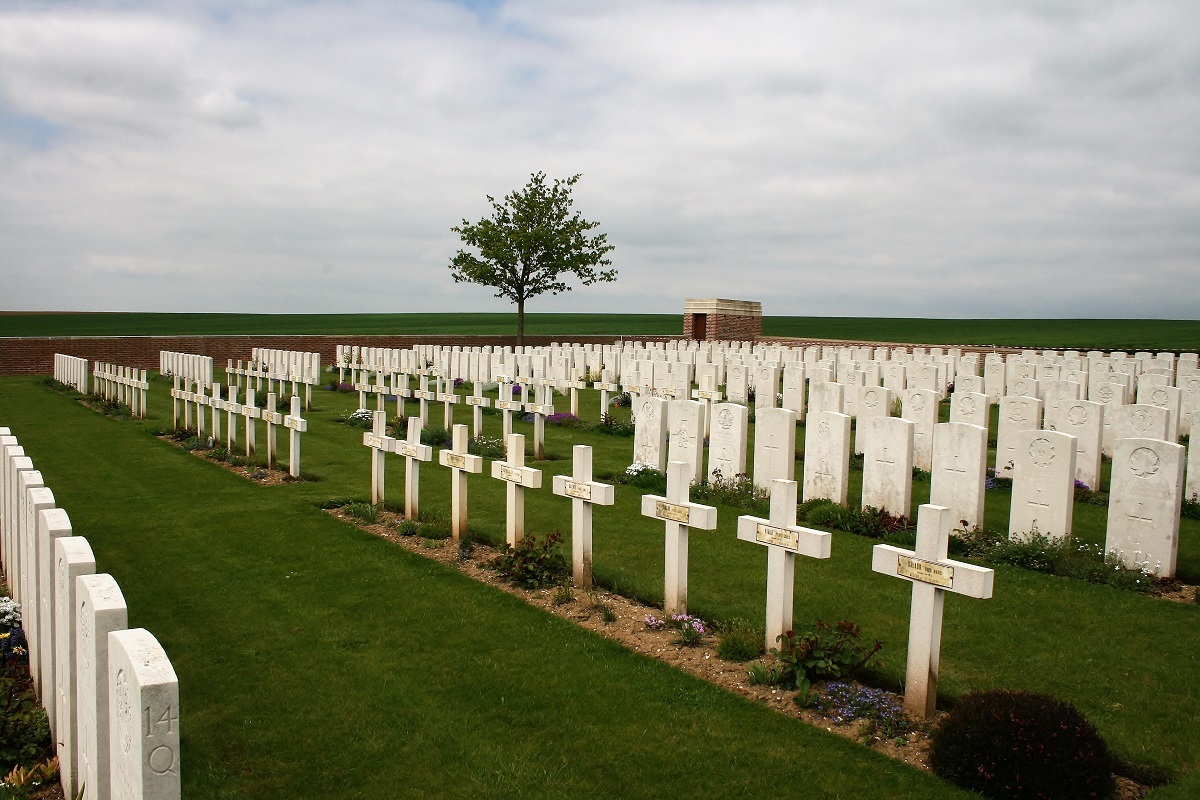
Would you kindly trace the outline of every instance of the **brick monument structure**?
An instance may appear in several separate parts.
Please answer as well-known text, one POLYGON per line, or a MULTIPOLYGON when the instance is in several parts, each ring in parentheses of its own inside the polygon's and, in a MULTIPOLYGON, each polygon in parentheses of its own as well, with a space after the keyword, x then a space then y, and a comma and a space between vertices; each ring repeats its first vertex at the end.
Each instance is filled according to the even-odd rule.
POLYGON ((685 301, 683 338, 705 341, 727 340, 738 341, 756 341, 762 334, 762 311, 760 302, 723 299, 689 299, 685 301))

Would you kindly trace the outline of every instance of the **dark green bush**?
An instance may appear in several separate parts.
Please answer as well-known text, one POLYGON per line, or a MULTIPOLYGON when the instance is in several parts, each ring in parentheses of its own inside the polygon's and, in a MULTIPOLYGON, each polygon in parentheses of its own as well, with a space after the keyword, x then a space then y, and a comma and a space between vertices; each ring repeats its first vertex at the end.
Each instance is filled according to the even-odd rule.
POLYGON ((0 676, 0 775, 8 773, 14 765, 29 765, 48 757, 50 750, 49 728, 47 718, 38 701, 29 680, 20 677, 0 676))
POLYGON ((1113 793, 1112 759, 1099 733, 1073 706, 1046 695, 1018 691, 997 690, 964 696, 934 731, 929 761, 935 774, 987 797, 1008 800, 1027 798, 1054 798, 1064 800, 1079 798, 1107 798, 1113 793))
POLYGON ((770 651, 784 668, 785 685, 799 687, 802 680, 815 681, 850 677, 869 664, 884 645, 878 640, 869 646, 862 641, 860 626, 849 620, 843 620, 834 625, 818 620, 806 630, 786 632, 779 637, 779 646, 770 651))
POLYGON ((452 446, 452 432, 442 427, 429 426, 422 430, 420 436, 421 443, 432 447, 441 448, 448 448, 452 446))
POLYGON ((490 565, 505 579, 521 587, 533 589, 561 584, 566 578, 570 570, 567 560, 557 547, 562 538, 561 533, 556 531, 540 540, 531 535, 525 537, 514 547, 507 547, 490 565))

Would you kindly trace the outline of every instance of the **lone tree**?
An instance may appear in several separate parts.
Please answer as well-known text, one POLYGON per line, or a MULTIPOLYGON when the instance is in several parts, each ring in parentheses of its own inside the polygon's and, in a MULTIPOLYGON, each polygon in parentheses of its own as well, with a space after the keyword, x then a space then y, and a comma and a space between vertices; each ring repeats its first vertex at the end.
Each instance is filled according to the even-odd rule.
POLYGON ((600 224, 587 221, 577 212, 572 214, 571 188, 581 179, 578 174, 566 179, 555 179, 552 186, 547 187, 545 172, 533 173, 526 187, 506 196, 501 204, 488 195, 494 214, 473 224, 464 219, 461 225, 452 228, 467 246, 477 248, 479 255, 460 249, 449 264, 455 283, 473 283, 495 287, 497 297, 506 297, 517 305, 517 336, 519 345, 524 343, 524 309, 528 299, 547 292, 554 294, 571 290, 564 280, 572 273, 584 284, 615 281, 616 269, 599 269, 611 265, 611 261, 603 256, 614 248, 606 242, 606 234, 587 235, 600 224))

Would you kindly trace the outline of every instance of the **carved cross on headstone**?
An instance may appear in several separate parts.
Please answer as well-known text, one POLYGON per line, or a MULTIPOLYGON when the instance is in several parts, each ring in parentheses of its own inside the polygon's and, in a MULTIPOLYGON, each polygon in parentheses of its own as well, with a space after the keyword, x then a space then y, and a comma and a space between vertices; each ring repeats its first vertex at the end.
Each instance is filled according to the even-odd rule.
POLYGON ((873 548, 872 571, 913 582, 905 694, 905 706, 917 717, 927 718, 935 712, 944 597, 946 591, 986 600, 992 596, 994 570, 947 559, 949 535, 952 522, 949 509, 931 504, 919 506, 916 552, 887 545, 877 545, 873 548))
POLYGON ((400 440, 394 440, 391 451, 405 458, 406 475, 405 480, 405 518, 411 521, 416 521, 419 511, 419 473, 421 461, 432 461, 432 447, 420 443, 421 426, 418 417, 410 417, 407 421, 407 438, 400 440))
POLYGON ((667 496, 643 495, 641 515, 665 521, 665 560, 664 611, 668 614, 685 614, 687 605, 688 534, 691 527, 707 530, 715 529, 717 522, 716 508, 689 502, 691 468, 686 462, 672 461, 667 464, 667 496))
POLYGON ((573 468, 571 476, 554 475, 552 490, 553 494, 572 498, 572 558, 574 583, 578 589, 589 590, 592 586, 592 528, 591 517, 593 504, 610 505, 614 503, 614 486, 592 481, 592 451, 589 445, 574 445, 573 450, 573 468))
POLYGON ((507 452, 505 461, 494 460, 491 465, 492 477, 506 482, 506 538, 508 546, 513 547, 523 538, 524 528, 524 492, 526 488, 536 489, 541 487, 542 471, 525 466, 525 439, 524 434, 509 434, 507 441, 507 452))
POLYGON ((776 479, 772 481, 769 520, 747 515, 738 516, 737 535, 739 539, 768 547, 765 642, 767 650, 777 645, 779 637, 792 626, 795 554, 799 554, 818 559, 830 558, 832 533, 796 526, 798 484, 793 480, 776 479))
POLYGON ((456 547, 461 541, 461 537, 467 532, 468 516, 468 494, 467 475, 482 473, 482 457, 468 453, 468 433, 466 424, 453 425, 452 448, 439 450, 439 464, 451 468, 451 518, 452 538, 456 547))

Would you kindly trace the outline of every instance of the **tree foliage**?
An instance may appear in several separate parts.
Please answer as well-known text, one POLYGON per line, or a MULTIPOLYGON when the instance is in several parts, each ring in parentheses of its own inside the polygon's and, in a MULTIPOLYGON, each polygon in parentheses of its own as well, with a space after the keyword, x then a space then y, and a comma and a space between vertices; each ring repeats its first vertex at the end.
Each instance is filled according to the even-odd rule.
POLYGON ((491 196, 486 197, 493 207, 493 214, 474 223, 466 221, 452 229, 471 250, 459 250, 449 265, 455 282, 479 284, 496 288, 496 297, 507 298, 518 306, 518 340, 524 342, 524 303, 530 298, 546 293, 556 294, 572 289, 565 281, 573 274, 584 285, 615 280, 616 272, 605 255, 614 248, 606 242, 606 234, 588 234, 600 224, 588 221, 572 209, 571 190, 580 178, 578 174, 565 179, 556 179, 548 187, 545 172, 536 172, 523 189, 512 192, 499 202, 491 196))

